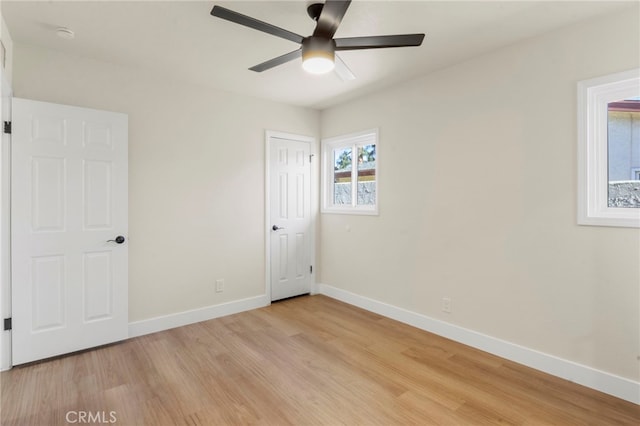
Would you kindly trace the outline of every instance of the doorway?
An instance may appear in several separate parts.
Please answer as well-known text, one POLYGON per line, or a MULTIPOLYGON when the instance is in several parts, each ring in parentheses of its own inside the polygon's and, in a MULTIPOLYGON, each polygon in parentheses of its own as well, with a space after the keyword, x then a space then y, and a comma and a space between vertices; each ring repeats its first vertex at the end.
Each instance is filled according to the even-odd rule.
POLYGON ((314 155, 314 139, 309 137, 269 131, 266 137, 266 239, 267 291, 272 301, 310 293, 314 284, 315 234, 315 213, 312 192, 312 166, 314 155))

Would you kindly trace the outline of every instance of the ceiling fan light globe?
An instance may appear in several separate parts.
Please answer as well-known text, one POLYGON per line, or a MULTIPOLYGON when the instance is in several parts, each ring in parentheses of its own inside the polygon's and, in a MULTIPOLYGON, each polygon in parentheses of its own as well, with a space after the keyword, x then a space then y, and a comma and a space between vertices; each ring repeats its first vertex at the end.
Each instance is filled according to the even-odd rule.
POLYGON ((302 66, 304 70, 310 73, 315 74, 323 74, 327 73, 331 71, 335 68, 335 64, 333 60, 325 56, 312 56, 307 58, 303 59, 302 66))
POLYGON ((301 47, 302 63, 303 69, 309 73, 318 74, 322 74, 327 73, 333 70, 335 66, 335 42, 331 39, 320 37, 311 36, 304 39, 301 47))

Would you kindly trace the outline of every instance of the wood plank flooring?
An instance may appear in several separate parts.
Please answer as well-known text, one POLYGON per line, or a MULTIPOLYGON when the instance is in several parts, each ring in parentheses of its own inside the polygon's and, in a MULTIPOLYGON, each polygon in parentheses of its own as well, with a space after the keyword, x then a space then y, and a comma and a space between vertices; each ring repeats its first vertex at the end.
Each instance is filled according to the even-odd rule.
POLYGON ((309 296, 280 302, 264 308, 136 338, 124 342, 14 369, 1 374, 1 425, 44 425, 83 424, 80 420, 121 425, 232 425, 257 424, 290 425, 476 425, 499 424, 536 425, 640 425, 640 406, 576 385, 323 296, 309 296))

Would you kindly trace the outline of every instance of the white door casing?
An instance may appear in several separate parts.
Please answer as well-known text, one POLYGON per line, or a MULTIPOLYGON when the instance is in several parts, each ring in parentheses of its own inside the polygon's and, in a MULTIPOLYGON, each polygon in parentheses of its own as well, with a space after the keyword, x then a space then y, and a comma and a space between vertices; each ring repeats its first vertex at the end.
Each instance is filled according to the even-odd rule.
POLYGON ((269 196, 268 217, 269 260, 271 299, 272 301, 303 294, 310 293, 312 282, 312 253, 313 233, 311 203, 311 144, 313 140, 305 137, 269 132, 267 136, 269 159, 268 174, 269 196))
POLYGON ((12 189, 11 203, 12 263, 12 360, 15 365, 113 342, 128 338, 128 241, 119 244, 111 240, 128 234, 128 117, 122 114, 13 98, 12 108, 12 189))
MULTIPOLYGON (((11 158, 10 143, 10 134, 3 132, 1 136, 0 167, 0 280, 0 318, 9 318, 11 314, 10 269, 10 171, 11 158)), ((11 87, 6 77, 6 73, 0 67, 1 101, 2 123, 11 121, 11 87)), ((0 371, 11 369, 11 330, 1 330, 0 335, 0 371)))

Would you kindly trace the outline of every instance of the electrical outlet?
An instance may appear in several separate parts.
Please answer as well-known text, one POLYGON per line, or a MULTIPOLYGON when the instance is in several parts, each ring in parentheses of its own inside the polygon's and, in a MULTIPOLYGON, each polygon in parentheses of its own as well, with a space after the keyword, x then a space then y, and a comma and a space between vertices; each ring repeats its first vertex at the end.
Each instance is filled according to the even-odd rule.
POLYGON ((224 279, 217 279, 216 282, 215 292, 220 293, 224 291, 224 279))
POLYGON ((442 311, 446 313, 451 313, 452 311, 452 302, 451 298, 447 297, 443 297, 442 300, 442 311))

